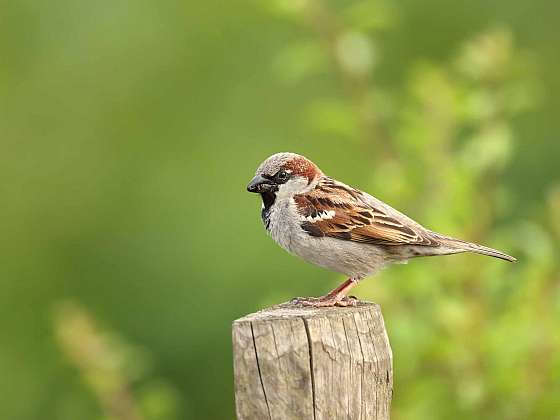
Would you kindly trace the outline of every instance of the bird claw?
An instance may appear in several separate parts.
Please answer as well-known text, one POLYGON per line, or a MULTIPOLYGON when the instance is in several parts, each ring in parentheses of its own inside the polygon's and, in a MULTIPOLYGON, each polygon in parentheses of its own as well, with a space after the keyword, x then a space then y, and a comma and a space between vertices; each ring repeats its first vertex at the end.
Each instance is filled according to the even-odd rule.
POLYGON ((355 296, 332 296, 326 295, 318 298, 312 297, 297 297, 291 300, 291 304, 307 307, 332 307, 336 306, 343 307, 352 307, 357 306, 358 300, 355 296))

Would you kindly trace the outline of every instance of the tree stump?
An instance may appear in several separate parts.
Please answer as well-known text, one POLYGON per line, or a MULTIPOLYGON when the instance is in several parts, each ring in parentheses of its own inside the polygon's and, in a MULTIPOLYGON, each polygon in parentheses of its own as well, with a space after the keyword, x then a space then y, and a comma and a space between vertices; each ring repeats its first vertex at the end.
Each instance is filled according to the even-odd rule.
POLYGON ((303 307, 288 303, 269 308, 234 321, 232 327, 234 362, 236 414, 239 420, 252 419, 327 419, 389 419, 393 380, 392 367, 392 354, 380 307, 374 303, 360 302, 356 307, 314 308, 303 307))

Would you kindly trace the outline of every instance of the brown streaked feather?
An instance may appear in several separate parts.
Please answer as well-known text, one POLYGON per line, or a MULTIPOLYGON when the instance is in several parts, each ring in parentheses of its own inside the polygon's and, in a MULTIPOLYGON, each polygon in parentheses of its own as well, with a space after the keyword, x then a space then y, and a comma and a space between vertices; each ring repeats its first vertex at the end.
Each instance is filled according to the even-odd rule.
POLYGON ((313 191, 295 196, 294 200, 299 213, 305 218, 314 217, 330 211, 335 213, 333 217, 307 220, 302 223, 302 228, 312 236, 319 237, 323 236, 363 243, 382 245, 422 245, 436 247, 440 245, 439 241, 425 229, 405 216, 390 208, 376 206, 360 191, 326 177, 324 177, 313 191))

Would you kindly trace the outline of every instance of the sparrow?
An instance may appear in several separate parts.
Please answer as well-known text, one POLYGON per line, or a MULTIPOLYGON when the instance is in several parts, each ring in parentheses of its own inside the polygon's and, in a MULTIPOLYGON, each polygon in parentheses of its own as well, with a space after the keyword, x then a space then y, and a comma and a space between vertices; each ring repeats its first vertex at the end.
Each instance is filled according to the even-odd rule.
POLYGON ((261 194, 262 202, 261 216, 266 229, 275 242, 287 251, 309 262, 349 277, 345 282, 324 296, 317 298, 295 298, 293 302, 306 306, 320 307, 335 306, 354 306, 357 298, 348 297, 348 292, 361 280, 374 274, 391 263, 404 263, 413 258, 424 256, 436 256, 470 252, 494 257, 513 262, 515 258, 498 250, 433 232, 373 196, 336 180, 324 174, 314 163, 303 156, 293 153, 277 153, 266 159, 258 168, 254 177, 246 188, 249 192, 261 194))

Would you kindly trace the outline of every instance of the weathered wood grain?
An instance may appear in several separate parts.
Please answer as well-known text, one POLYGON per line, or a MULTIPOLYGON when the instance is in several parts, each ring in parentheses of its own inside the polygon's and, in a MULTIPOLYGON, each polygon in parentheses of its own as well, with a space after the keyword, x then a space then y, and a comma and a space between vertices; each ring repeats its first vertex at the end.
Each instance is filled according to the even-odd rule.
POLYGON ((288 303, 269 308, 234 321, 232 330, 233 340, 236 411, 238 419, 311 419, 315 420, 354 419, 380 420, 389 419, 393 380, 391 351, 380 308, 376 304, 360 302, 358 306, 347 308, 305 308, 288 303))

